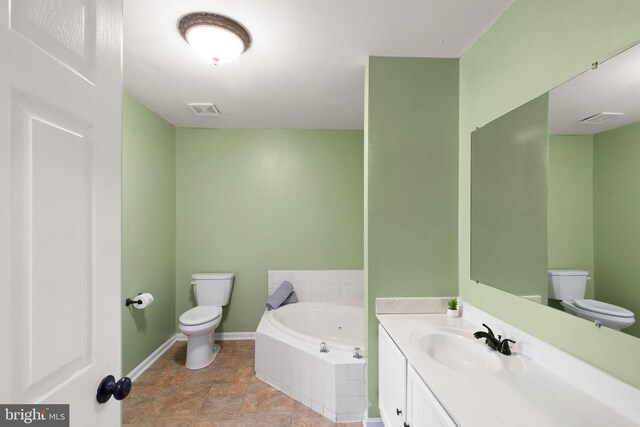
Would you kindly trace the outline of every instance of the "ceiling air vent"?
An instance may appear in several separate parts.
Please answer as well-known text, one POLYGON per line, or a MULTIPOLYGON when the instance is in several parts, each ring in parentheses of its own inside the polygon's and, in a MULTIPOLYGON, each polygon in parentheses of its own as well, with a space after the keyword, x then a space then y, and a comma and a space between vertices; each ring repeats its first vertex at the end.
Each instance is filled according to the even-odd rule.
POLYGON ((196 116, 209 116, 218 117, 221 115, 219 110, 214 104, 210 103, 189 103, 188 106, 196 116))
POLYGON ((616 112, 603 112, 596 114, 580 120, 580 123, 585 124, 600 124, 611 120, 624 115, 624 113, 616 112))

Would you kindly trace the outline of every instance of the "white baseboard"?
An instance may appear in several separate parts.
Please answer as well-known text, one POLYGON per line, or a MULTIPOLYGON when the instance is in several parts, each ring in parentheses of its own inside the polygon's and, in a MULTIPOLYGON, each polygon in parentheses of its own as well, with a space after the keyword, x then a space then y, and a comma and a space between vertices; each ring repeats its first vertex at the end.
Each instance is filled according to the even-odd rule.
MULTIPOLYGON (((221 341, 230 340, 255 340, 255 332, 225 332, 223 333, 215 333, 215 340, 221 341)), ((187 336, 182 333, 176 333, 176 341, 187 341, 187 336)))
POLYGON ((363 427, 384 427, 384 424, 381 418, 367 418, 363 419, 363 427))
POLYGON ((176 336, 171 336, 167 341, 162 344, 136 367, 127 375, 133 382, 161 356, 167 351, 176 340, 176 336))
POLYGON ((215 333, 215 339, 220 341, 231 340, 255 340, 256 332, 224 332, 222 333, 215 333))

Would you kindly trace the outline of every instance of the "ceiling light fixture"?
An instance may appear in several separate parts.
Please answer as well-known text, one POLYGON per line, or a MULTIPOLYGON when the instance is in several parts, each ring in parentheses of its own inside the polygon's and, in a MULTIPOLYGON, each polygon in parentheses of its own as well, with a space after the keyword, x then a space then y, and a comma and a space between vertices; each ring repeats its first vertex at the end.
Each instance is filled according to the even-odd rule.
POLYGON ((204 12, 198 12, 189 14, 181 18, 178 25, 179 31, 183 37, 199 55, 215 64, 232 62, 251 46, 251 38, 246 29, 239 23, 227 17, 216 14, 204 12))

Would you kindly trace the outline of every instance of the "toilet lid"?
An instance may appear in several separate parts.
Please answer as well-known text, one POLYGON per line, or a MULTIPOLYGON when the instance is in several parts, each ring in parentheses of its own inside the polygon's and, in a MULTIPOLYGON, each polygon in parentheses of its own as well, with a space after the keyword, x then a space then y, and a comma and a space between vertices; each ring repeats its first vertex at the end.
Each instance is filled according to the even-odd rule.
POLYGON ((597 313, 613 316, 629 318, 630 317, 634 317, 634 313, 624 308, 614 305, 599 301, 588 299, 581 299, 577 300, 574 300, 575 305, 583 309, 597 313))
POLYGON ((221 315, 221 307, 215 306, 198 306, 189 310, 184 313, 179 317, 179 321, 182 325, 189 326, 199 325, 205 323, 215 320, 217 318, 221 315))

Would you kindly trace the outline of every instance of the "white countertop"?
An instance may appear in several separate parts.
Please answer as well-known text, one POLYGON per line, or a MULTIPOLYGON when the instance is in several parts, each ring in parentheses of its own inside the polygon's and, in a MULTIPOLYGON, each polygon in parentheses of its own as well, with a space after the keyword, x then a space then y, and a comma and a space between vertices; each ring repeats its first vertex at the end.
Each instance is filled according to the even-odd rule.
MULTIPOLYGON (((504 367, 498 373, 460 371, 450 368, 434 360, 420 347, 417 336, 451 327, 466 331, 473 340, 473 332, 484 329, 479 323, 462 318, 449 318, 443 314, 377 314, 378 319, 411 364, 427 384, 436 397, 459 426, 467 427, 482 426, 533 426, 537 427, 556 426, 640 426, 640 418, 605 403, 597 397, 597 390, 588 392, 542 365, 534 358, 518 353, 518 345, 512 346, 513 355, 507 356, 497 353, 504 367)), ((621 404, 626 410, 636 402, 640 407, 640 400, 635 400, 640 394, 639 390, 622 383, 614 385, 624 393, 621 404)), ((491 351, 482 339, 478 341, 479 351, 491 351)), ((612 387, 606 377, 602 385, 603 394, 612 387)), ((604 373, 598 371, 593 385, 597 388, 604 373)), ((615 399, 603 399, 609 402, 615 399)))

